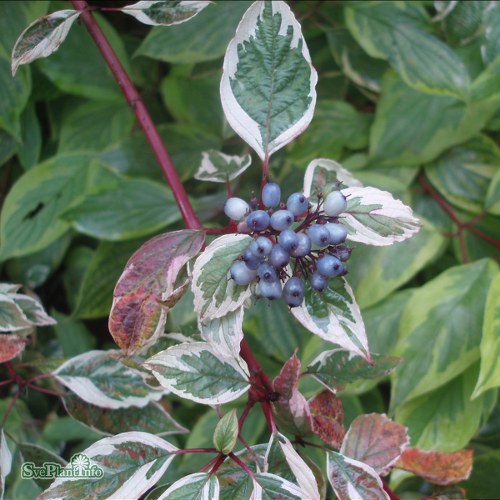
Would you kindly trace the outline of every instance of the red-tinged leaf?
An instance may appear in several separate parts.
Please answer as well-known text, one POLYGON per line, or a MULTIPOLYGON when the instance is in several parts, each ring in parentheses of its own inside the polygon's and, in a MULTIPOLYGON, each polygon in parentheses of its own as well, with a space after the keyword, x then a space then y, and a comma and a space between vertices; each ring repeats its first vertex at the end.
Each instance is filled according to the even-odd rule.
POLYGON ((339 449, 342 443, 345 433, 345 429, 343 423, 343 409, 341 401, 331 391, 325 390, 314 397, 309 403, 309 407, 312 417, 312 431, 316 434, 326 443, 335 448, 339 449))
POLYGON ((409 442, 407 431, 406 427, 389 419, 386 415, 373 413, 372 414, 362 415, 356 418, 352 423, 346 435, 342 444, 341 453, 346 456, 365 463, 371 466, 379 475, 387 475, 396 462, 401 456, 409 442))
POLYGON ((25 348, 28 343, 28 339, 19 335, 13 334, 0 334, 0 363, 4 363, 13 359, 23 352, 25 348))
POLYGON ((434 451, 426 451, 416 448, 411 448, 404 451, 399 460, 396 462, 395 467, 411 472, 434 484, 445 486, 457 483, 464 480, 468 479, 472 470, 473 455, 474 453, 472 449, 464 449, 453 453, 449 453, 434 451))
POLYGON ((297 435, 306 435, 310 433, 312 428, 312 421, 308 403, 304 396, 298 391, 298 383, 301 367, 300 361, 294 353, 291 358, 284 364, 279 374, 273 381, 273 390, 279 394, 279 399, 272 404, 273 409, 278 425, 284 430, 297 435))
POLYGON ((183 287, 176 287, 175 283, 181 269, 191 258, 199 253, 204 242, 204 235, 203 231, 182 230, 156 236, 144 244, 132 255, 115 287, 113 303, 109 320, 109 329, 117 345, 131 353, 143 346, 146 342, 162 332, 165 324, 168 310, 175 304, 182 294, 183 287))

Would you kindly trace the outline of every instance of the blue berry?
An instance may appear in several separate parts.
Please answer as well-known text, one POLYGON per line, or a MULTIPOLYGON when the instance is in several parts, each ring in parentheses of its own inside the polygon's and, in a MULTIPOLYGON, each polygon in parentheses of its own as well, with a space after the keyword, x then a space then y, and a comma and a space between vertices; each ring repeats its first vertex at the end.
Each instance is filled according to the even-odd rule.
POLYGON ((290 195, 287 201, 287 209, 292 212, 296 216, 303 214, 307 210, 308 206, 308 201, 306 197, 301 193, 295 193, 290 195))
POLYGON ((296 248, 291 251, 291 256, 296 257, 303 257, 309 253, 311 249, 311 240, 307 234, 301 233, 297 233, 298 240, 298 244, 296 248))
POLYGON ((286 251, 291 252, 296 249, 299 243, 298 235, 293 230, 287 229, 282 231, 279 237, 279 243, 286 251))
POLYGON ((326 197, 323 205, 323 209, 325 213, 329 216, 337 216, 346 210, 347 206, 347 202, 346 198, 341 191, 333 191, 326 197))
POLYGON ((291 307, 296 307, 302 304, 304 297, 304 282, 300 278, 296 277, 291 277, 286 283, 283 289, 283 294, 285 302, 291 307))
POLYGON ((307 233, 312 242, 320 247, 324 247, 328 245, 330 240, 330 234, 327 228, 323 225, 318 224, 314 224, 308 229, 307 233))
POLYGON ((258 232, 264 230, 269 226, 270 218, 267 212, 263 210, 256 210, 248 215, 246 222, 249 227, 255 232, 258 232))
POLYGON ((270 254, 273 247, 273 243, 266 237, 260 236, 250 244, 249 248, 252 253, 258 257, 264 257, 270 254))
POLYGON ((317 271, 322 275, 326 277, 333 277, 338 276, 345 273, 345 266, 337 257, 330 255, 325 255, 318 259, 316 263, 317 271))
POLYGON ((294 217, 293 213, 288 210, 278 210, 272 214, 270 221, 271 227, 277 231, 283 231, 289 228, 294 221, 294 217))
POLYGON ((280 280, 274 282, 260 281, 259 286, 260 294, 264 297, 270 300, 275 300, 280 298, 282 294, 282 288, 280 280))
POLYGON ((289 263, 290 257, 289 253, 279 244, 275 244, 273 247, 268 259, 271 265, 277 269, 279 269, 285 266, 289 263))
POLYGON ((328 223, 324 225, 329 234, 329 244, 338 245, 342 243, 346 240, 347 234, 347 230, 342 224, 338 223, 328 223))
POLYGON ((261 281, 265 281, 270 283, 278 281, 278 276, 275 268, 270 264, 266 262, 262 262, 257 269, 257 273, 261 281))
POLYGON ((273 208, 279 205, 281 196, 281 192, 280 187, 275 182, 269 182, 263 186, 261 198, 263 203, 265 207, 269 208, 273 208))
POLYGON ((259 257, 254 254, 250 249, 251 248, 247 248, 244 252, 242 256, 242 258, 248 268, 252 270, 257 270, 258 267, 262 261, 262 258, 259 257))
POLYGON ((224 212, 226 216, 233 220, 238 221, 242 219, 250 212, 250 208, 247 202, 240 198, 232 197, 227 199, 224 206, 224 212))
POLYGON ((340 246, 335 249, 335 255, 343 262, 347 261, 350 257, 352 250, 352 249, 346 246, 340 246))
POLYGON ((253 281, 254 281, 257 275, 257 272, 248 268, 244 261, 238 260, 233 263, 230 268, 230 272, 231 278, 235 281, 237 285, 247 285, 253 281))
POLYGON ((328 278, 316 271, 311 276, 310 281, 312 288, 318 291, 323 291, 328 285, 328 278))

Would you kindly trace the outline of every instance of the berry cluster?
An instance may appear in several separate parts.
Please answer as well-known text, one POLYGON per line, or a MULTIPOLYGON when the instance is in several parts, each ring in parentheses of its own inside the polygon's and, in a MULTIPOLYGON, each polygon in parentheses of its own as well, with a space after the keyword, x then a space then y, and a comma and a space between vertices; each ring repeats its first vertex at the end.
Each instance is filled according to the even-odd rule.
POLYGON ((293 307, 299 306, 303 302, 305 287, 304 279, 309 279, 312 288, 322 292, 327 286, 330 278, 344 275, 348 272, 344 263, 349 259, 352 249, 345 245, 347 232, 338 217, 347 207, 347 200, 340 190, 334 190, 325 197, 319 194, 316 208, 312 211, 308 199, 301 193, 295 193, 289 196, 286 203, 281 203, 281 191, 279 185, 273 182, 268 182, 263 187, 259 207, 254 196, 249 204, 243 199, 234 197, 227 199, 223 210, 229 218, 239 222, 238 232, 254 235, 254 239, 247 249, 232 265, 230 269, 231 278, 239 285, 247 285, 257 280, 260 295, 271 300, 283 297, 288 306, 293 307), (287 267, 290 263, 293 271, 292 277, 288 274, 287 267))

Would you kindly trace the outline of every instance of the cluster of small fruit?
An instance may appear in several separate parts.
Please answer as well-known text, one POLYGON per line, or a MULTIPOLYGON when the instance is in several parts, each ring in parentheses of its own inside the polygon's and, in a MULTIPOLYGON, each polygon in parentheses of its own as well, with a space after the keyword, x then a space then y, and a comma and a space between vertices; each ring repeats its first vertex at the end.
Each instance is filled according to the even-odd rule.
POLYGON ((347 271, 344 262, 349 259, 352 249, 344 244, 348 232, 339 220, 339 215, 346 210, 347 200, 340 190, 334 190, 325 197, 318 195, 318 203, 313 211, 308 199, 301 193, 295 193, 289 196, 286 203, 281 203, 281 191, 279 185, 273 182, 267 182, 262 189, 259 207, 255 196, 249 204, 241 198, 231 197, 225 202, 224 211, 231 220, 238 221, 238 232, 253 235, 254 239, 247 249, 230 267, 231 278, 239 285, 248 285, 253 282, 258 282, 259 294, 271 300, 283 297, 288 306, 293 307, 301 305, 304 299, 305 287, 304 279, 309 279, 312 288, 322 292, 327 286, 330 278, 346 275, 347 271), (293 272, 291 277, 286 267, 290 264, 293 272))

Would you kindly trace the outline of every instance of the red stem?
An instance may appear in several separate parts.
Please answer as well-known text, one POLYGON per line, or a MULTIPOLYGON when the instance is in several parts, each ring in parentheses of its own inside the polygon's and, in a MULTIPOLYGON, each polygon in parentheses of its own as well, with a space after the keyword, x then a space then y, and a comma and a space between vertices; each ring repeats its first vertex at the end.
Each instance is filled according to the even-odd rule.
POLYGON ((399 500, 399 498, 391 489, 387 483, 382 477, 381 479, 384 491, 387 493, 390 499, 391 500, 399 500))
POLYGON ((185 223, 186 227, 190 229, 199 229, 201 224, 189 200, 186 192, 175 170, 173 163, 145 106, 138 92, 125 71, 112 47, 88 8, 87 2, 83 0, 71 0, 76 10, 82 11, 81 18, 118 83, 127 101, 135 114, 158 161, 167 180, 185 223))
POLYGON ((205 465, 198 471, 200 472, 204 472, 207 470, 219 460, 220 455, 218 455, 212 459, 205 465))
POLYGON ((182 449, 175 452, 174 454, 179 455, 191 453, 217 453, 217 450, 214 448, 191 448, 189 449, 182 449))
POLYGON ((232 460, 240 466, 251 478, 255 480, 255 478, 254 474, 244 462, 238 457, 233 453, 230 453, 229 456, 232 460))

